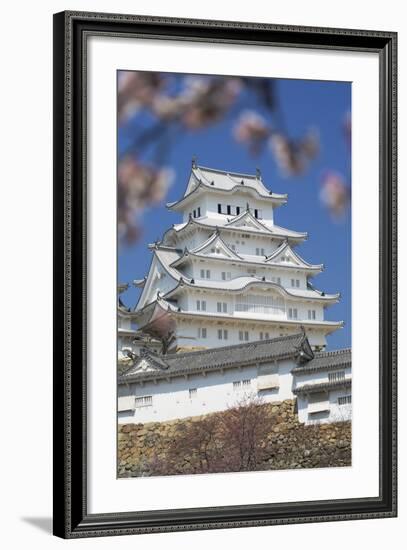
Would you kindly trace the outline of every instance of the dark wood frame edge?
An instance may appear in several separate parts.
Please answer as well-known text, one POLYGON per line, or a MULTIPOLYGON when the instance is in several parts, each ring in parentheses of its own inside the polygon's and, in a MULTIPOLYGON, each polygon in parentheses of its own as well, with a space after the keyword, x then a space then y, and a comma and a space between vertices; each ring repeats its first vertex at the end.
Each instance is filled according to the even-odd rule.
POLYGON ((64 538, 237 527, 391 517, 397 515, 397 406, 396 383, 397 345, 397 227, 396 222, 397 102, 397 33, 389 32, 276 25, 78 12, 63 12, 54 15, 54 384, 54 534, 64 538), (83 66, 86 55, 83 36, 101 33, 117 36, 145 35, 166 39, 217 41, 228 42, 378 52, 380 59, 380 268, 380 398, 381 416, 379 453, 381 461, 380 497, 317 502, 306 502, 151 511, 132 513, 88 514, 86 487, 86 206, 86 134, 83 124, 85 113, 84 73, 83 66))

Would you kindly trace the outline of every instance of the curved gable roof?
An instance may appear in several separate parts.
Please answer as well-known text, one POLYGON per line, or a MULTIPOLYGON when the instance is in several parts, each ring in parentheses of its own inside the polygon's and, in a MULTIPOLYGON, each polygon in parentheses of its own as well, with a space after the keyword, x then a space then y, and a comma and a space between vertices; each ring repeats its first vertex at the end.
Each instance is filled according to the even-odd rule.
POLYGON ((263 183, 260 176, 230 172, 194 165, 192 168, 190 177, 186 188, 183 197, 178 200, 167 204, 168 209, 177 209, 180 205, 188 200, 194 195, 198 194, 201 188, 207 191, 216 191, 229 194, 233 194, 242 190, 242 188, 249 191, 258 198, 270 200, 277 205, 287 203, 287 195, 274 193, 266 188, 263 183))
MULTIPOLYGON (((314 265, 307 262, 294 251, 287 241, 279 246, 273 253, 266 258, 265 263, 275 263, 279 261, 284 255, 288 255, 293 261, 293 263, 300 267, 313 268, 311 269, 322 270, 323 268, 323 264, 314 265)), ((280 260, 283 265, 285 264, 280 260)))

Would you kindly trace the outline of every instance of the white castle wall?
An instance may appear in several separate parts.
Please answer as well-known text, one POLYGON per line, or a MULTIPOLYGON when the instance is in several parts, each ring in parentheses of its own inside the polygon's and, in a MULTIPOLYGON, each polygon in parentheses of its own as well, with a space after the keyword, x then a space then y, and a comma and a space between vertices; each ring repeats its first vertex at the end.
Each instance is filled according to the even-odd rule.
POLYGON ((240 369, 229 369, 222 372, 217 371, 212 373, 193 375, 186 377, 180 377, 141 384, 120 385, 118 394, 119 402, 119 411, 122 406, 121 402, 125 403, 128 397, 152 396, 152 405, 139 407, 132 411, 126 411, 119 412, 119 423, 165 421, 216 412, 224 410, 240 401, 245 396, 258 396, 265 402, 274 402, 293 398, 291 369, 296 365, 292 360, 282 362, 278 365, 279 373, 279 389, 258 391, 258 371, 256 366, 245 367, 240 369), (233 382, 250 380, 250 386, 242 386, 236 391, 233 387, 233 382), (197 389, 195 397, 190 398, 189 389, 197 389))
POLYGON ((225 261, 211 260, 211 256, 207 256, 204 262, 195 258, 191 260, 192 266, 189 264, 181 267, 178 269, 189 277, 194 278, 197 284, 205 284, 206 279, 202 280, 200 276, 201 269, 210 270, 210 281, 223 281, 221 272, 230 273, 231 279, 244 276, 255 276, 259 278, 265 277, 267 281, 277 282, 279 277, 281 285, 289 290, 292 286, 292 279, 300 281, 298 288, 294 282, 294 288, 303 290, 307 288, 307 277, 305 273, 293 269, 289 271, 273 266, 263 266, 250 263, 246 265, 239 264, 230 259, 225 261))
MULTIPOLYGON (((297 321, 308 321, 308 310, 315 310, 316 314, 316 321, 323 321, 323 306, 317 302, 301 302, 297 299, 291 299, 283 298, 279 292, 275 290, 271 290, 264 294, 280 299, 285 311, 276 311, 273 313, 254 313, 239 311, 235 311, 237 302, 239 304, 239 296, 235 294, 219 293, 216 294, 192 289, 188 289, 188 295, 184 294, 178 301, 180 307, 189 311, 197 311, 197 300, 206 301, 206 313, 217 313, 217 306, 218 302, 227 303, 227 316, 245 317, 249 318, 252 317, 260 321, 273 320, 271 319, 282 320, 288 320, 288 308, 296 308, 298 312, 297 321)), ((252 294, 257 296, 262 294, 262 291, 254 287, 247 292, 248 296, 252 294)))
POLYGON ((349 395, 351 395, 350 389, 337 390, 328 392, 327 400, 329 404, 329 411, 322 413, 310 414, 309 411, 310 404, 307 398, 300 395, 297 400, 299 422, 307 424, 320 423, 329 423, 341 421, 351 420, 352 416, 352 405, 338 405, 338 397, 349 395))
POLYGON ((265 204, 265 200, 259 200, 253 197, 251 193, 244 193, 244 188, 242 188, 241 193, 228 195, 222 194, 218 194, 212 191, 204 196, 198 197, 190 203, 183 213, 183 221, 186 222, 193 211, 200 207, 201 211, 201 217, 219 218, 221 220, 225 220, 228 216, 225 214, 218 214, 218 204, 222 204, 226 212, 226 206, 229 205, 233 207, 233 212, 237 205, 240 207, 240 213, 245 212, 248 203, 251 210, 257 209, 261 211, 261 218, 268 223, 272 225, 274 217, 272 205, 265 204))
MULTIPOLYGON (((349 420, 351 417, 352 406, 350 404, 342 405, 338 404, 338 398, 344 396, 351 395, 351 388, 341 388, 326 392, 326 401, 329 402, 329 411, 314 414, 310 412, 311 410, 309 397, 301 395, 298 396, 298 413, 300 422, 312 423, 313 422, 331 422, 343 420, 349 420)), ((351 380, 351 366, 345 368, 338 366, 336 370, 321 371, 305 374, 300 373, 296 375, 295 387, 298 388, 307 384, 322 383, 329 383, 329 373, 345 372, 345 380, 351 380)))
MULTIPOLYGON (((177 321, 177 334, 178 338, 177 342, 179 346, 202 346, 210 348, 243 343, 239 338, 239 331, 249 331, 249 341, 260 340, 260 332, 268 333, 270 338, 288 335, 298 333, 298 325, 289 328, 272 325, 269 323, 262 324, 260 320, 246 322, 241 320, 237 323, 231 319, 225 319, 220 322, 212 319, 208 316, 207 322, 202 320, 188 319, 188 321, 177 321), (228 330, 228 340, 218 339, 218 329, 228 330), (207 338, 199 337, 198 328, 207 328, 207 338)), ((311 346, 322 346, 326 345, 326 338, 322 331, 314 328, 311 329, 305 328, 311 346)))

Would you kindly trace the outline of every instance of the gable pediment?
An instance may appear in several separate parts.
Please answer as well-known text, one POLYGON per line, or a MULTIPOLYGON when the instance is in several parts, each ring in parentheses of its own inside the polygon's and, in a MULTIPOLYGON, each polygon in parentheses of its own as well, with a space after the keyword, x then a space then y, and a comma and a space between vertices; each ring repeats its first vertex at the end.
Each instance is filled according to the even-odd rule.
POLYGON ((302 267, 309 267, 309 265, 300 258, 292 249, 289 244, 284 244, 266 259, 266 262, 278 263, 282 265, 288 265, 302 267))
POLYGON ((202 245, 190 251, 195 254, 204 254, 208 256, 218 257, 222 257, 230 259, 240 259, 240 256, 230 248, 227 245, 222 239, 218 233, 217 233, 202 245))
POLYGON ((224 227, 244 228, 255 229, 261 231, 265 231, 269 232, 267 228, 260 222, 248 211, 247 211, 242 214, 236 217, 231 221, 224 227))
POLYGON ((141 355, 134 365, 124 376, 131 376, 136 374, 140 374, 154 372, 160 372, 164 371, 168 368, 168 364, 159 356, 155 356, 150 352, 141 355))

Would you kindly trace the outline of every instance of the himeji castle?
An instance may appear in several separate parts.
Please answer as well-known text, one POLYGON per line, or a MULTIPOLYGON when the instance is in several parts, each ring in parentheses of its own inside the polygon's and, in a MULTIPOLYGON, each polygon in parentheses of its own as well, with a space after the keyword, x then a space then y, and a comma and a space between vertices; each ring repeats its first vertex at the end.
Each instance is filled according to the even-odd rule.
POLYGON ((277 226, 274 217, 275 210, 287 202, 287 196, 275 193, 266 187, 259 171, 253 176, 200 167, 194 161, 183 197, 167 206, 170 210, 182 215, 182 221, 168 229, 161 240, 151 245, 152 258, 148 275, 133 283, 143 290, 134 311, 126 307, 119 296, 128 286, 119 285, 118 320, 119 374, 118 383, 118 419, 120 423, 163 421, 200 415, 227 409, 245 395, 260 397, 265 403, 295 399, 300 423, 331 422, 351 419, 351 353, 349 349, 326 351, 326 336, 342 327, 342 322, 327 321, 324 317, 325 308, 339 301, 339 294, 328 294, 315 288, 309 280, 323 270, 323 264, 314 265, 306 262, 294 249, 307 238, 307 234, 277 226))
POLYGON ((144 288, 132 317, 142 332, 159 337, 166 333, 174 335, 172 346, 183 350, 209 348, 289 335, 304 330, 313 349, 325 350, 327 335, 342 327, 342 322, 324 320, 325 308, 338 302, 340 294, 329 294, 314 288, 310 280, 324 269, 322 264, 309 264, 296 252, 295 247, 307 238, 308 234, 281 227, 275 223, 275 211, 287 202, 287 195, 277 194, 265 186, 259 171, 254 175, 242 174, 201 167, 193 161, 190 176, 183 196, 177 201, 166 205, 170 210, 182 216, 182 222, 175 224, 164 233, 163 239, 151 245, 152 261, 148 275, 134 284, 144 288))

